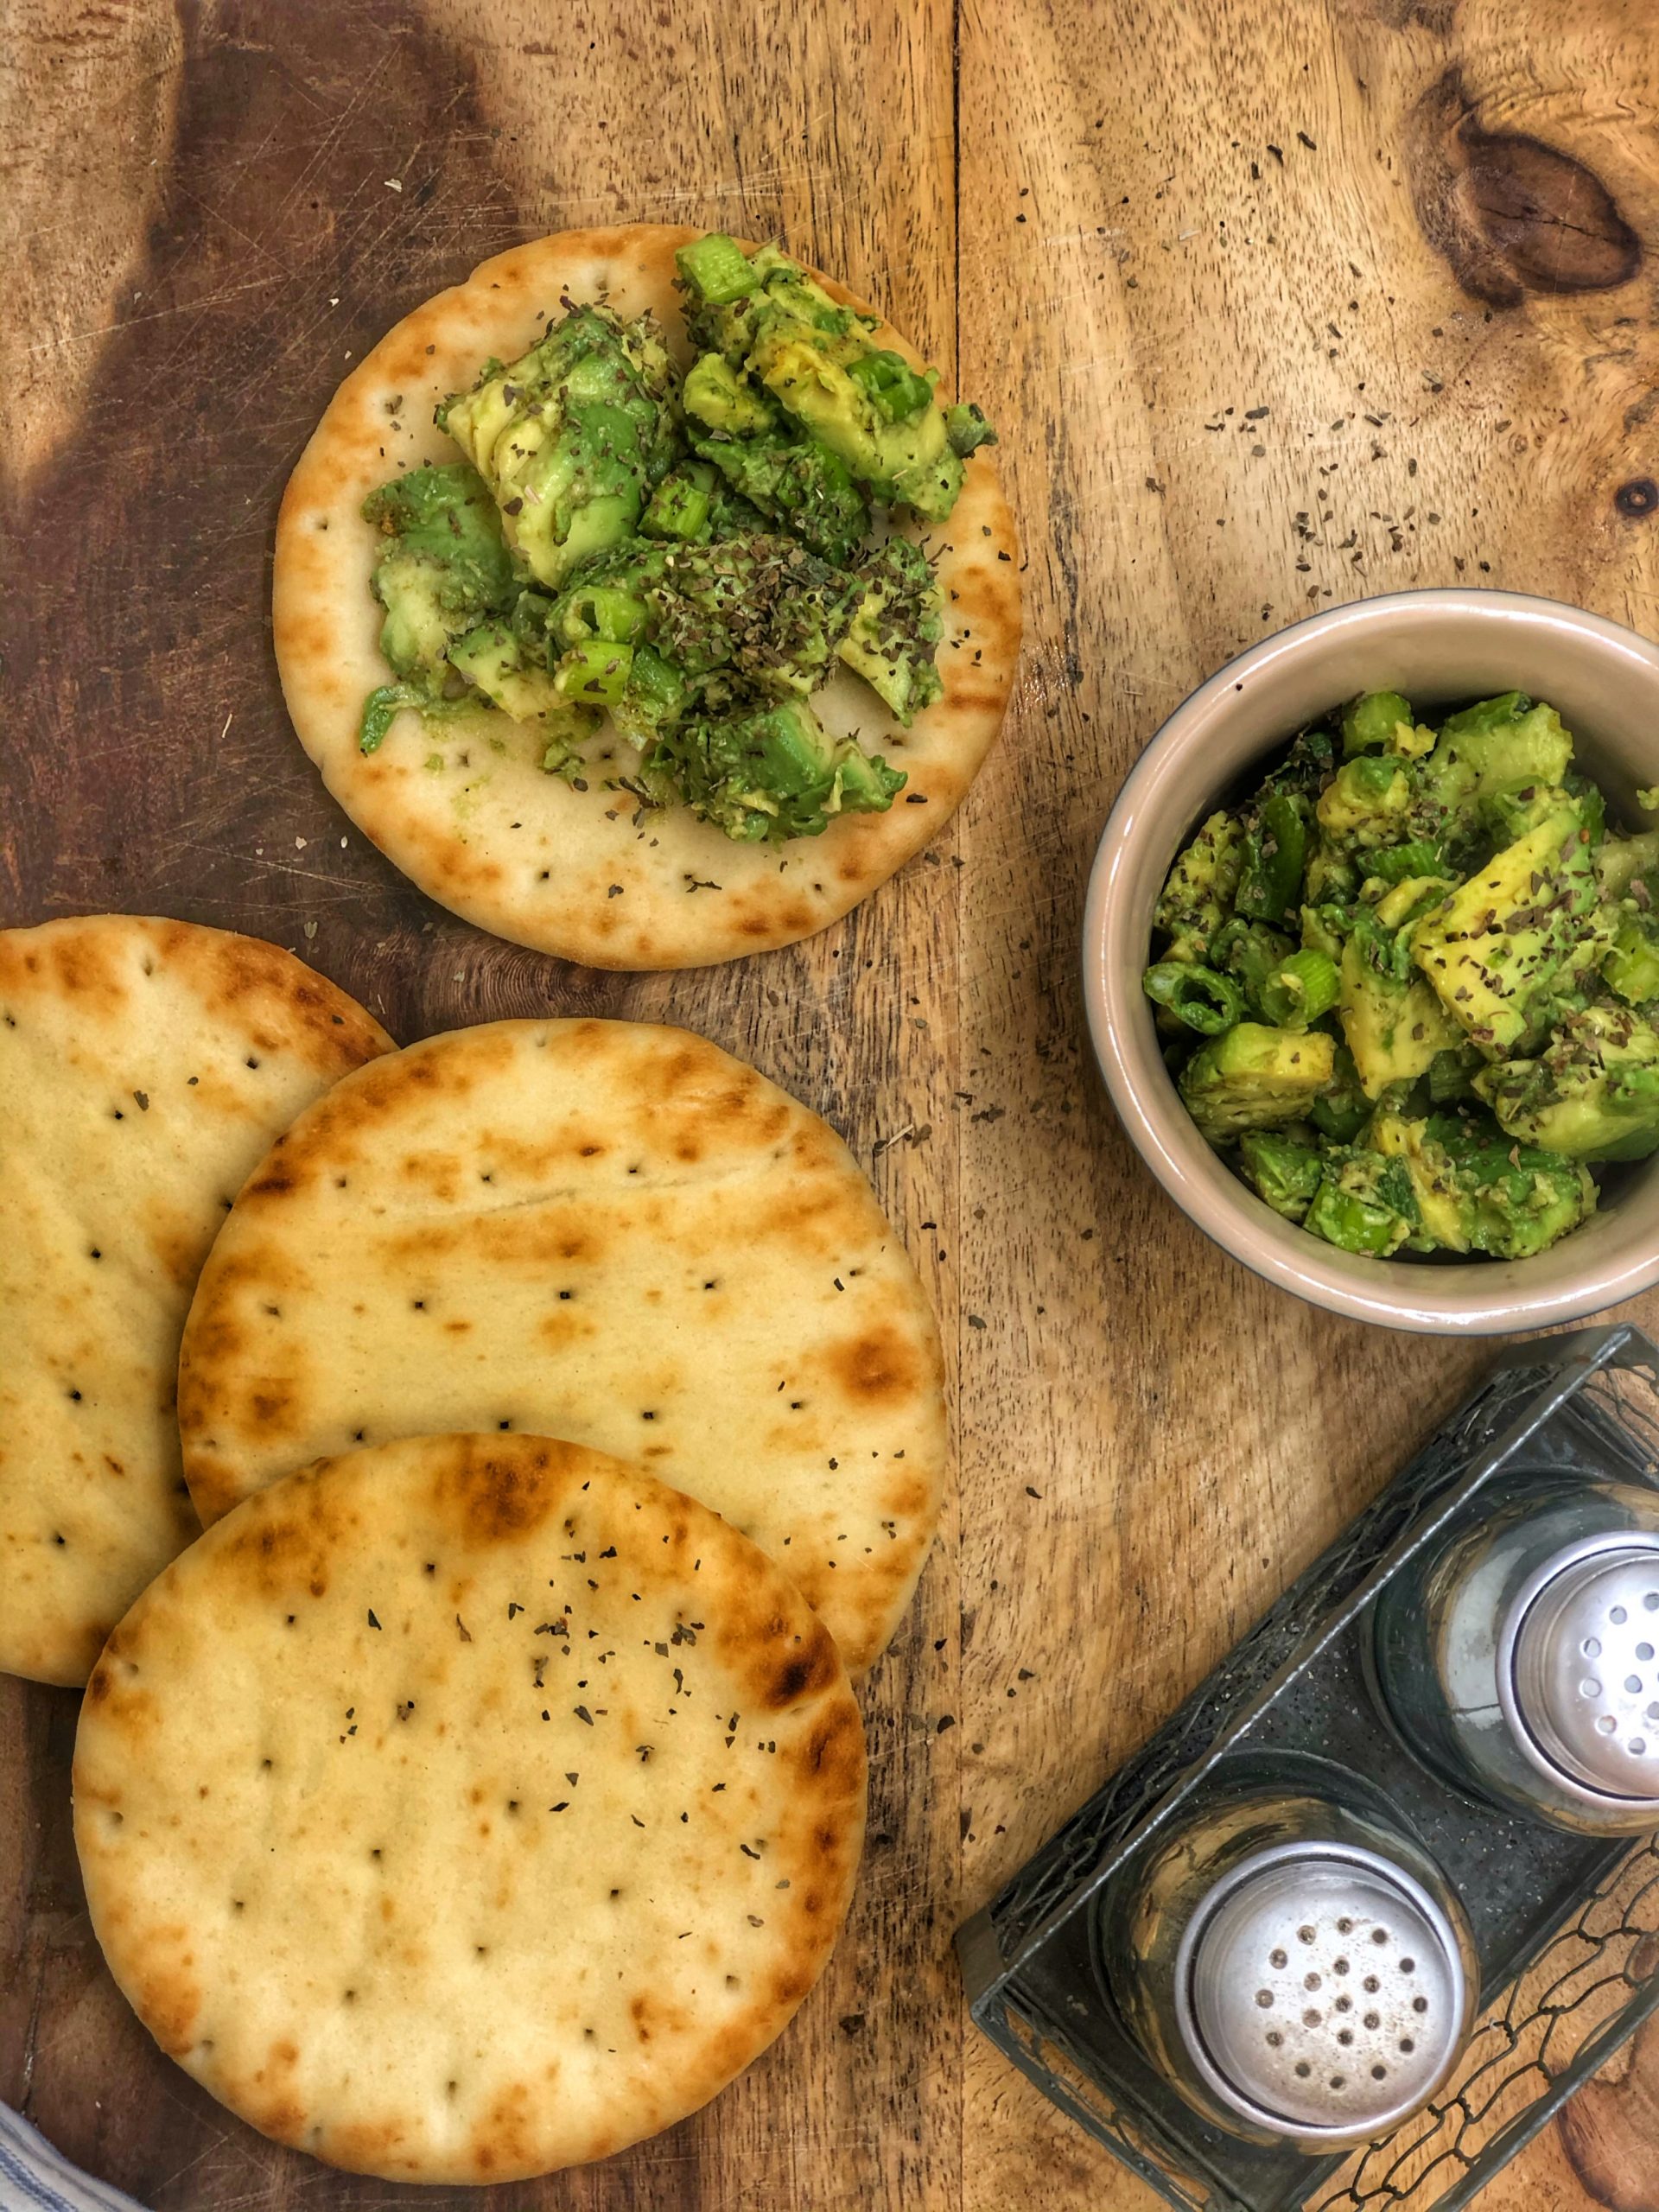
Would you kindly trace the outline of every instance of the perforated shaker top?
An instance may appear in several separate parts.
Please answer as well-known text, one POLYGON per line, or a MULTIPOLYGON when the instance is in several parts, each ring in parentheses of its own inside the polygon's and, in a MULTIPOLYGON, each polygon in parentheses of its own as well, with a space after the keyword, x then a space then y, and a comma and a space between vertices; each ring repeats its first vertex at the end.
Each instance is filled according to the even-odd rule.
POLYGON ((1348 1844, 1279 1845, 1247 1859, 1211 1893, 1185 1935, 1177 1964, 1177 2014, 1191 2056, 1215 2093, 1247 2119, 1303 2138, 1364 2139, 1421 2105, 1444 2081, 1462 2047, 1467 1985, 1455 1934, 1440 1907, 1414 1879, 1380 1854, 1348 1844))
POLYGON ((1518 1594, 1501 1637, 1500 1694, 1522 1747, 1578 1794, 1649 1806, 1659 1826, 1659 1537, 1623 1532, 1573 1546, 1546 1563, 1518 1594))

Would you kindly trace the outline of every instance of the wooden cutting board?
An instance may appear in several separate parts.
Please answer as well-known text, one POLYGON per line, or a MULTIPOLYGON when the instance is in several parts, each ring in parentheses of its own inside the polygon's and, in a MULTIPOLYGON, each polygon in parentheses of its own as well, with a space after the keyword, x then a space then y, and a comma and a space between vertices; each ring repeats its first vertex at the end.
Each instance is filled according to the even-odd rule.
MULTIPOLYGON (((1489 1355, 1479 1344, 1395 1338, 1320 1315, 1246 1275, 1176 1215, 1129 1152, 1090 1065, 1076 980, 1084 876, 1112 795, 1165 713, 1236 648, 1321 605, 1418 583, 1488 582, 1570 598, 1653 632, 1659 621, 1659 423, 1655 422, 1659 48, 1646 0, 5 0, 0 6, 0 219, 7 235, 0 461, 0 922, 106 907, 161 912, 266 934, 317 963, 407 1039, 456 1023, 548 1009, 680 1020, 755 1061, 845 1131, 931 1281, 952 1352, 958 1488, 910 1623, 867 1689, 874 1793, 864 1887, 832 1970, 780 2045, 702 2116, 601 2169, 486 2196, 487 2205, 664 2212, 982 2212, 1152 2202, 969 2029, 950 1935, 1177 1700, 1465 1389, 1489 1355), (410 891, 331 805, 286 726, 270 657, 267 608, 272 520, 284 477, 334 384, 395 317, 490 251, 545 229, 637 219, 701 222, 782 239, 879 302, 994 418, 1027 546, 1027 655, 1006 737, 953 831, 843 924, 797 949, 708 974, 623 978, 567 969, 468 930, 410 891)), ((153 2050, 104 1974, 82 1909, 66 1815, 73 1697, 0 1683, 0 2090, 73 2156, 164 2212, 443 2202, 326 2171, 235 2123, 153 2050)), ((1535 2142, 1482 2202, 1495 2212, 1659 2209, 1659 2049, 1535 2142)))

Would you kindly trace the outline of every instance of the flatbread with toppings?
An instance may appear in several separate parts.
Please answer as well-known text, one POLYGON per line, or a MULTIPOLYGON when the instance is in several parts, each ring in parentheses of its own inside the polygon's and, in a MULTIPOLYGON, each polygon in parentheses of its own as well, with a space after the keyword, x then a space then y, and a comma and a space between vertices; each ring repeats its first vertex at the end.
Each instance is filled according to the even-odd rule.
POLYGON ((823 1122, 742 1063, 696 1036, 654 1024, 507 1021, 434 1037, 359 1072, 297 1122, 243 1191, 203 1273, 181 1356, 180 1403, 186 1476, 205 1522, 318 1454, 418 1433, 531 1430, 625 1455, 719 1511, 789 1573, 827 1623, 855 1672, 880 1655, 909 1599, 938 1518, 946 1431, 937 1326, 912 1264, 846 1147, 823 1122))
POLYGON ((0 933, 0 1669, 52 1683, 83 1683, 108 1631, 145 1583, 199 1529, 181 1471, 174 1394, 180 1332, 202 1261, 240 1185, 287 1124, 341 1075, 392 1046, 381 1027, 349 998, 289 954, 261 941, 176 921, 95 915, 0 933))
POLYGON ((220 2101, 274 2139, 351 2169, 422 2183, 505 2182, 607 2155, 699 2107, 777 2036, 816 1981, 845 1915, 861 1843, 866 1767, 860 1718, 831 1638, 785 1576, 715 1515, 631 1467, 562 1442, 504 1435, 415 1440, 365 1450, 296 1473, 221 1521, 149 1587, 116 1630, 88 1686, 74 1759, 75 1831, 92 1924, 117 1980, 159 2044, 220 2101))
POLYGON ((1017 547, 977 408, 942 404, 914 349, 843 289, 778 251, 682 229, 647 226, 555 235, 501 254, 401 321, 340 387, 293 474, 278 521, 274 605, 276 652, 296 732, 347 813, 429 895, 500 936, 594 966, 631 969, 700 965, 796 941, 839 917, 923 846, 958 804, 995 736, 1011 688, 1020 635, 1017 547))

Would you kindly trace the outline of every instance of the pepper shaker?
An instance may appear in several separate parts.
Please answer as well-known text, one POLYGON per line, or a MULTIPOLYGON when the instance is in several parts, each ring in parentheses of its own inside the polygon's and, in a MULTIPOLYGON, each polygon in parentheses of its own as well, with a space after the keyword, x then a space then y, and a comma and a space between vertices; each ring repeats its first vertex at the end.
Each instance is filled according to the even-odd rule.
POLYGON ((1149 2061, 1200 2113, 1230 2132, 1260 2142, 1290 2142, 1313 2152, 1370 2141, 1428 2101, 1449 2076, 1467 2041, 1478 1993, 1473 1941, 1455 1897, 1427 1853, 1335 1769, 1314 1795, 1306 1776, 1325 1763, 1300 1758, 1282 1781, 1230 1792, 1109 1884, 1096 1926, 1099 1959, 1116 2006, 1149 2061))
POLYGON ((1421 1554, 1387 1586, 1375 1607, 1370 1653, 1373 1683, 1383 1711, 1412 1752, 1445 1781, 1551 1824, 1589 1834, 1637 1833, 1659 1824, 1659 1496, 1640 1487, 1556 1471, 1521 1471, 1478 1500, 1478 1514, 1421 1554))

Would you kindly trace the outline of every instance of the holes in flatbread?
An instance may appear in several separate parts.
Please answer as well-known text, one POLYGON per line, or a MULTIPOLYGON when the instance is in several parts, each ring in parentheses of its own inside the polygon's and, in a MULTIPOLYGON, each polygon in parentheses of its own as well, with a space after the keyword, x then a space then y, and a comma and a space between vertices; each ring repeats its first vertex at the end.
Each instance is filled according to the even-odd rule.
POLYGON ((480 1943, 474 1947, 476 1957, 482 1958, 487 1955, 487 1947, 480 1943))
POLYGON ((78 1402, 82 1401, 83 1394, 79 1387, 71 1387, 67 1394, 70 1400, 78 1402))
POLYGON ((445 2085, 445 2092, 446 2095, 452 2098, 455 2096, 458 2091, 458 2082, 453 2079, 447 2082, 445 2085))
POLYGON ((54 1546, 59 1548, 67 1548, 67 1538, 60 1532, 54 1532, 51 1540, 54 1546))
POLYGON ((231 1903, 232 1912, 239 1914, 245 1910, 245 1901, 240 1898, 232 1898, 231 1903))
POLYGON ((245 1060, 245 1065, 251 1070, 256 1070, 260 1066, 260 1062, 257 1057, 253 1055, 248 1055, 245 1060))
POLYGON ((91 1247, 89 1250, 89 1257, 94 1261, 100 1261, 103 1255, 101 1249, 97 1247, 91 1247))
POLYGON ((348 1987, 343 1993, 343 2001, 348 2005, 355 2003, 358 1993, 354 1987, 348 1987))

